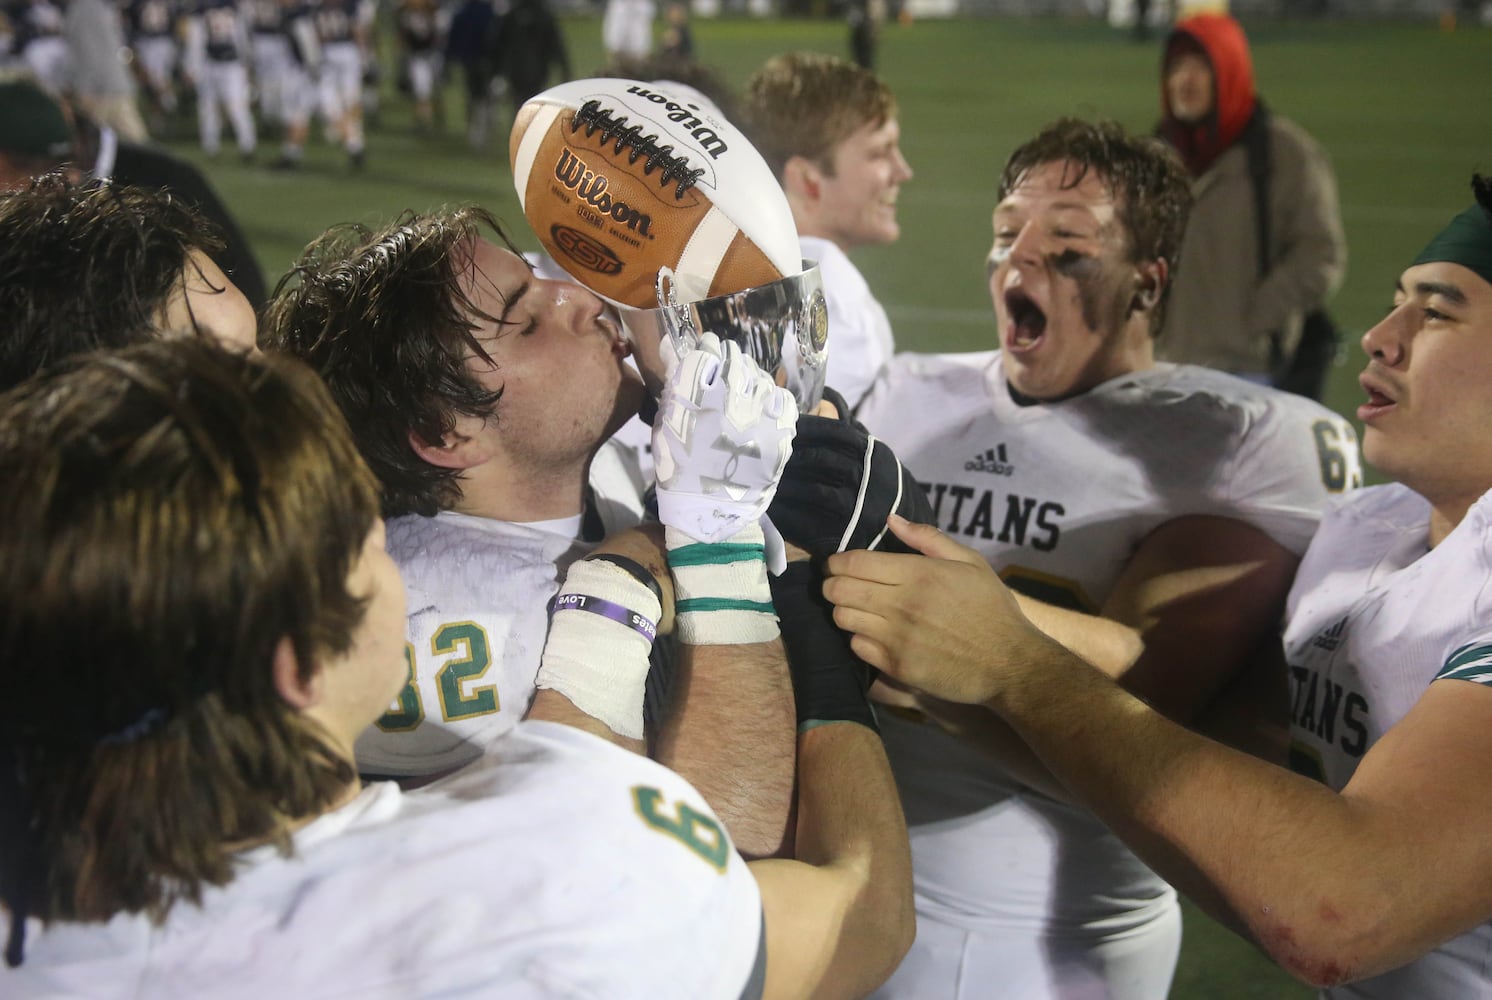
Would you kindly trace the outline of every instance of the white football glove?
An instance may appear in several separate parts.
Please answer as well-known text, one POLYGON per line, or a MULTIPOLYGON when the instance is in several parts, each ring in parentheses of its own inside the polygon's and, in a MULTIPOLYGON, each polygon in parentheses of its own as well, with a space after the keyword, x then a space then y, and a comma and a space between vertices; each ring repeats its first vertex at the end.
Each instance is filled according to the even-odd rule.
POLYGON ((663 524, 681 531, 700 542, 713 543, 729 537, 762 518, 774 495, 790 454, 798 415, 797 402, 733 342, 722 343, 714 334, 705 333, 696 348, 671 365, 653 432, 659 516, 663 524))

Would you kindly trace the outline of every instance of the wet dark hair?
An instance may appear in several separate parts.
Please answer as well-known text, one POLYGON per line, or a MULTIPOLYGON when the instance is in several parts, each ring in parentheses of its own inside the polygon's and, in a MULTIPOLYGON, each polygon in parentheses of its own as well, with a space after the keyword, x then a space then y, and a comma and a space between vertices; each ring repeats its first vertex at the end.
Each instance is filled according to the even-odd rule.
POLYGON ((384 516, 432 515, 452 507, 461 496, 457 470, 434 466, 418 457, 408 440, 411 432, 426 442, 439 443, 454 427, 457 415, 488 416, 500 397, 469 372, 465 359, 472 355, 491 360, 474 335, 477 320, 496 321, 476 308, 462 287, 473 270, 476 241, 488 230, 518 255, 493 215, 476 207, 460 207, 421 215, 410 212, 378 231, 356 223, 334 227, 312 243, 277 288, 264 319, 264 345, 300 357, 320 375, 348 419, 360 451, 381 484, 384 516))
POLYGON ((212 225, 184 202, 164 192, 106 183, 72 184, 60 173, 37 178, 27 190, 0 193, 0 316, 6 324, 0 342, 0 391, 67 357, 89 350, 139 343, 158 335, 160 315, 180 288, 193 249, 208 253, 221 249, 222 242, 212 225))
POLYGON ((356 776, 317 723, 280 699, 271 668, 279 645, 288 639, 304 681, 327 659, 350 649, 369 595, 349 592, 347 582, 376 520, 376 489, 333 402, 311 372, 292 359, 244 357, 205 340, 175 339, 72 358, 0 397, 0 675, 0 896, 12 922, 7 960, 19 964, 28 913, 46 920, 104 921, 120 913, 146 913, 161 920, 178 899, 198 901, 204 888, 233 880, 236 850, 257 841, 289 848, 288 825, 335 805, 356 776))
POLYGON ((1063 178, 1063 187, 1077 187, 1091 170, 1097 173, 1112 191, 1131 263, 1165 260, 1172 278, 1165 283, 1152 316, 1152 334, 1160 330, 1192 201, 1189 176, 1177 155, 1168 145, 1155 137, 1129 134, 1116 121, 1090 121, 1062 117, 1015 150, 1004 166, 996 198, 1001 201, 1016 187, 1027 172, 1042 165, 1065 161, 1070 165, 1063 178))

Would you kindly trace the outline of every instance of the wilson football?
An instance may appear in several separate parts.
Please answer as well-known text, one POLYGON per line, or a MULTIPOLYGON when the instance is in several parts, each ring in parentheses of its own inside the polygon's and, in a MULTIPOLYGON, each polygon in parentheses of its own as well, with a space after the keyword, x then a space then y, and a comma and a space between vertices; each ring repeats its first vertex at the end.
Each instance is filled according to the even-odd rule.
POLYGON ((755 148, 698 92, 680 85, 603 78, 573 81, 547 90, 525 103, 517 114, 509 144, 514 183, 524 214, 549 255, 577 281, 615 303, 641 309, 656 308, 655 279, 661 266, 673 268, 681 301, 688 302, 756 287, 801 272, 800 250, 790 208, 772 172, 755 148))

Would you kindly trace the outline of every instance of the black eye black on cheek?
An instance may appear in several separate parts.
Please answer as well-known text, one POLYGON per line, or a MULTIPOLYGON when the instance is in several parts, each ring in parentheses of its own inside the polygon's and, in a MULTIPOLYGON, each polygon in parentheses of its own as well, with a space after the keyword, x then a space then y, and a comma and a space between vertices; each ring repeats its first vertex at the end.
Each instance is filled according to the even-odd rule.
POLYGON ((1062 274, 1075 277, 1088 268, 1084 266, 1091 263, 1093 258, 1074 249, 1067 249, 1051 257, 1052 266, 1062 274))

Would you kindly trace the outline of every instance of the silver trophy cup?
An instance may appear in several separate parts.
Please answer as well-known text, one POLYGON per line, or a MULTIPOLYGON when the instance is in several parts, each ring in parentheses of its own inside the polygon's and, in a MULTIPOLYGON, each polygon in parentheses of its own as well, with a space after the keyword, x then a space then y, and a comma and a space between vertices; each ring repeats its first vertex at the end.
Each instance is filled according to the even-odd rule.
POLYGON ((671 268, 661 268, 655 282, 664 335, 670 338, 675 352, 681 357, 696 346, 700 335, 708 331, 723 340, 733 341, 766 372, 783 371, 788 389, 794 394, 801 412, 811 412, 822 398, 827 360, 828 315, 820 270, 815 262, 804 259, 802 273, 739 292, 683 303, 679 302, 679 281, 671 268))

